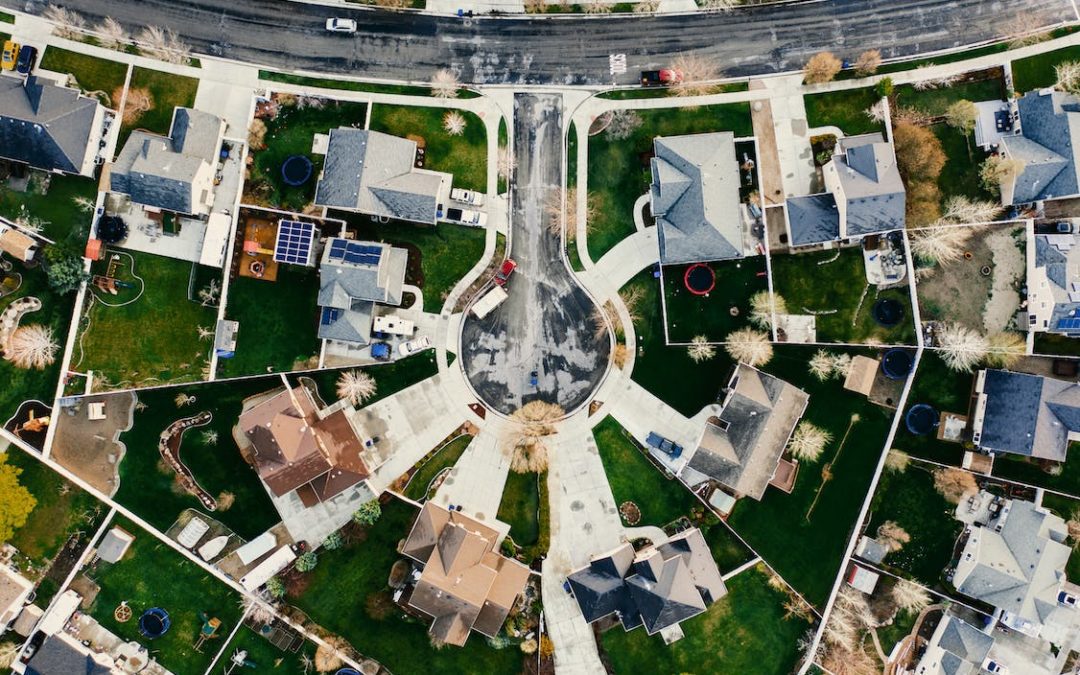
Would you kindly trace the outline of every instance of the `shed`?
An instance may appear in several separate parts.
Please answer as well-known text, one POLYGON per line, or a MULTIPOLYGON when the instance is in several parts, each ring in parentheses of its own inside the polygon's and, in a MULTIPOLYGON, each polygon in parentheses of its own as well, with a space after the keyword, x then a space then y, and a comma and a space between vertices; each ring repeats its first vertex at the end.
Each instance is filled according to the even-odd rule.
POLYGON ((97 554, 98 558, 108 563, 116 563, 123 557, 134 540, 134 536, 117 525, 108 532, 102 540, 98 548, 97 554))
POLYGON ((869 396, 879 367, 879 361, 862 355, 857 355, 852 358, 850 369, 844 382, 844 389, 869 396))
POLYGON ((239 580, 241 585, 248 591, 253 591, 266 583, 295 560, 296 555, 289 546, 283 546, 239 580))
POLYGON ((879 574, 857 565, 852 566, 846 578, 847 583, 854 588, 868 595, 873 593, 879 578, 879 574))
POLYGON ((858 541, 854 554, 869 562, 877 564, 881 563, 889 552, 888 548, 873 538, 863 535, 858 541))
POLYGON ((707 502, 716 509, 718 513, 725 516, 729 514, 734 507, 736 502, 736 498, 720 489, 716 489, 707 502))

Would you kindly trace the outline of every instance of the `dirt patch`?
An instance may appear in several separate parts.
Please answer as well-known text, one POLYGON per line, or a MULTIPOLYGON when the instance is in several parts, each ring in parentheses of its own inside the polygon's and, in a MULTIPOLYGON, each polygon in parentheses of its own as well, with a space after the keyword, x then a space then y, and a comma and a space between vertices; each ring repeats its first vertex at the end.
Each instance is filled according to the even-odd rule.
POLYGON ((74 404, 62 407, 55 416, 56 432, 51 453, 52 458, 100 491, 110 496, 114 494, 119 486, 118 468, 126 447, 118 440, 121 433, 131 428, 136 396, 132 391, 118 394, 98 395, 80 398, 74 404), (105 420, 89 420, 90 404, 104 402, 105 420))
POLYGON ((1025 241, 1022 237, 1023 231, 1020 227, 1009 229, 998 229, 986 236, 986 241, 992 252, 994 263, 992 274, 992 290, 986 304, 983 317, 985 330, 989 333, 995 333, 1009 328, 1022 301, 1017 288, 1023 284, 1026 274, 1025 241))
POLYGON ((994 267, 993 254, 986 235, 977 235, 971 239, 967 248, 970 256, 949 264, 936 266, 930 276, 922 276, 917 285, 921 322, 940 321, 956 322, 979 332, 984 330, 983 309, 991 293, 992 277, 983 275, 981 271, 984 266, 994 267))

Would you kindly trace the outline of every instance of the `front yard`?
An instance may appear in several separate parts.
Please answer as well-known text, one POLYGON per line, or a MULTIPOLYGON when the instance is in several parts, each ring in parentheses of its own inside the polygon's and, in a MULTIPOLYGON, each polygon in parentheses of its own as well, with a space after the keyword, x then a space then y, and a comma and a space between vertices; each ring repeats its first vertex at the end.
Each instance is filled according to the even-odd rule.
POLYGON ((168 72, 138 67, 134 67, 128 90, 128 101, 126 105, 130 105, 133 91, 144 90, 149 94, 150 108, 138 115, 134 121, 122 125, 117 149, 123 148, 126 139, 132 130, 139 129, 162 135, 168 135, 175 107, 190 107, 194 105, 199 80, 168 72))
POLYGON ((689 343, 695 336, 704 336, 708 342, 721 342, 733 331, 748 325, 750 313, 750 299, 756 293, 769 291, 765 257, 761 255, 742 259, 707 263, 715 275, 716 284, 713 290, 705 296, 697 295, 689 291, 684 281, 684 275, 689 265, 668 266, 663 268, 663 284, 665 299, 668 342, 673 343, 689 343))
POLYGON ((874 132, 884 132, 886 126, 881 122, 876 122, 867 115, 866 111, 879 101, 880 97, 872 87, 842 90, 804 96, 808 125, 811 129, 827 126, 836 126, 846 135, 850 136, 874 132))
POLYGON ((1018 93, 1023 94, 1029 91, 1053 85, 1056 81, 1055 66, 1060 63, 1080 60, 1080 46, 1072 46, 1011 61, 1014 89, 1018 93))
POLYGON ((403 492, 406 497, 422 503, 429 495, 431 483, 442 472, 453 467, 464 453, 474 438, 470 435, 462 435, 453 439, 437 450, 435 454, 423 463, 410 479, 403 492))
POLYGON ((527 561, 532 560, 546 553, 549 545, 550 533, 550 503, 547 490, 547 473, 519 473, 511 471, 507 477, 498 513, 497 519, 510 525, 509 535, 517 546, 522 547, 527 561))
POLYGON ((74 77, 83 93, 99 98, 106 106, 114 110, 118 110, 127 74, 128 66, 123 63, 104 59, 66 50, 55 46, 48 46, 45 51, 40 63, 41 68, 56 72, 69 74, 74 77))
POLYGON ((425 150, 425 168, 453 174, 453 186, 487 193, 487 135, 484 123, 476 114, 466 111, 457 111, 466 119, 466 128, 461 136, 451 136, 444 128, 444 117, 451 109, 377 104, 373 107, 370 122, 370 129, 401 137, 417 136, 423 139, 425 150))
MULTIPOLYGON (((369 366, 362 369, 375 379, 377 388, 376 393, 365 401, 363 405, 370 405, 422 381, 435 376, 438 372, 434 348, 422 352, 397 361, 369 366)), ((353 369, 352 368, 326 369, 303 374, 315 382, 321 398, 328 404, 338 400, 336 385, 342 371, 353 369)))

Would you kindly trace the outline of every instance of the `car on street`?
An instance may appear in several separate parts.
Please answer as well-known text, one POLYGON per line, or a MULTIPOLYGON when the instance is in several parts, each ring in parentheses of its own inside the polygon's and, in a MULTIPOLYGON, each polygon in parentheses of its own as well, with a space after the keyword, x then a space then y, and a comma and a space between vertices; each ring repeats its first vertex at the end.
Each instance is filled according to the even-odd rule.
POLYGON ((495 285, 504 286, 513 272, 516 268, 516 262, 512 259, 508 259, 503 262, 496 274, 494 279, 495 285))
POLYGON ((16 67, 16 71, 21 74, 27 75, 31 73, 36 64, 37 50, 34 46, 24 45, 19 50, 16 67))
POLYGON ((485 226, 487 222, 487 214, 483 212, 457 208, 447 208, 447 220, 468 225, 481 226, 485 226))
POLYGON ((451 199, 458 202, 475 206, 482 206, 484 201, 484 195, 477 191, 467 190, 459 188, 454 188, 451 192, 451 199))
POLYGON ((669 86, 682 82, 683 78, 681 71, 674 69, 661 69, 657 70, 641 71, 641 83, 642 87, 669 86))
POLYGON ((326 30, 331 32, 346 33, 355 33, 357 30, 357 23, 354 19, 338 18, 329 18, 326 22, 326 30))
POLYGON ((428 336, 424 336, 401 343, 398 347, 398 351, 401 356, 408 356, 431 347, 431 342, 428 336))
POLYGON ((0 56, 0 69, 7 70, 13 70, 16 65, 20 45, 10 40, 4 42, 2 53, 0 56))

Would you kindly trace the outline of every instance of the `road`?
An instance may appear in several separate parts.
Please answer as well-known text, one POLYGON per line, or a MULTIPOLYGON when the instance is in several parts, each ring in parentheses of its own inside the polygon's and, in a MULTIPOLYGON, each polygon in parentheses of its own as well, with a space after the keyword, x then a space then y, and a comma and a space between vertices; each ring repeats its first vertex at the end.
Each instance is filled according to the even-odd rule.
POLYGON ((562 96, 517 94, 514 105, 514 143, 517 165, 512 201, 510 255, 519 264, 508 284, 509 298, 481 321, 468 313, 463 325, 460 351, 466 376, 481 399, 494 409, 507 415, 534 398, 559 404, 568 413, 585 404, 602 379, 607 366, 610 347, 606 329, 597 337, 591 317, 594 306, 563 262, 561 235, 549 231, 552 217, 544 209, 545 200, 562 185, 562 96), (538 377, 537 387, 530 385, 530 374, 536 370, 538 377))
MULTIPOLYGON (((283 68, 412 81, 427 81, 438 68, 451 67, 466 83, 575 85, 635 82, 640 69, 668 65, 677 53, 693 51, 712 57, 729 77, 798 70, 812 54, 827 48, 851 60, 864 49, 878 48, 886 58, 907 56, 976 43, 1006 34, 1016 17, 1025 16, 1031 26, 1050 25, 1079 18, 1070 0, 829 0, 748 7, 725 13, 656 16, 478 17, 473 19, 310 4, 281 0, 64 0, 63 5, 84 15, 93 25, 109 14, 136 33, 148 23, 173 29, 199 53, 283 68), (356 36, 328 34, 322 27, 329 16, 355 17, 362 29, 356 36), (625 55, 625 69, 617 56, 613 75, 611 55, 625 55)), ((0 0, 0 7, 40 13, 47 4, 44 0, 0 0)))

